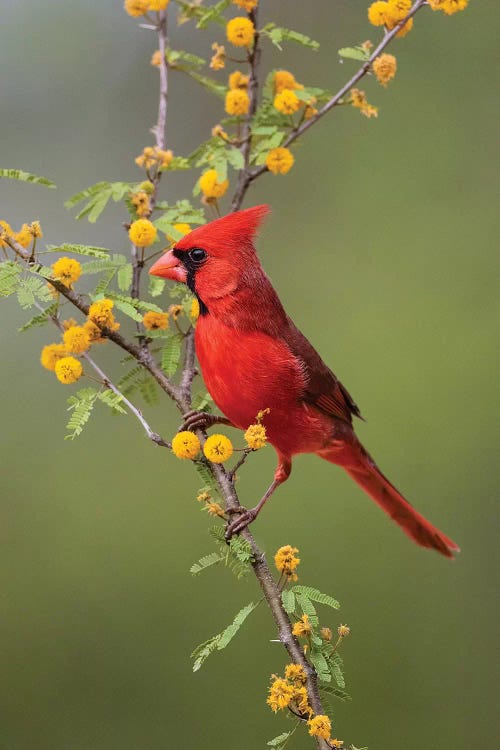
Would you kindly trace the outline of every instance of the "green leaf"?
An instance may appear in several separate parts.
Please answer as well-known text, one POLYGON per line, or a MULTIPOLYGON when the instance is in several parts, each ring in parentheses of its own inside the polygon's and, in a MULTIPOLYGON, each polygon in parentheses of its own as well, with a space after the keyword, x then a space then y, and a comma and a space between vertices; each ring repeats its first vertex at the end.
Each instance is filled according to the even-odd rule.
POLYGON ((136 309, 147 312, 148 311, 163 312, 161 308, 156 304, 135 298, 122 294, 110 290, 107 296, 112 299, 116 302, 121 301, 119 302, 127 303, 136 309))
POLYGON ((34 305, 37 300, 46 303, 53 299, 49 289, 44 282, 36 278, 30 277, 31 278, 20 279, 17 290, 17 295, 18 301, 22 308, 26 309, 34 305))
POLYGON ((285 732, 267 742, 267 745, 276 749, 276 750, 280 750, 280 748, 290 736, 292 732, 285 732))
POLYGON ((182 50, 178 50, 166 49, 166 58, 172 67, 179 70, 185 70, 188 66, 198 68, 202 67, 207 63, 204 59, 193 54, 182 50))
POLYGON ((230 164, 235 170, 240 170, 244 168, 244 157, 242 153, 239 149, 233 147, 227 150, 226 154, 227 160, 230 164))
POLYGON ((104 272, 97 285, 94 291, 94 296, 102 295, 106 291, 108 290, 109 285, 113 279, 117 272, 117 268, 112 268, 105 272, 104 272))
POLYGON ((159 402, 158 389, 156 381, 150 376, 147 373, 138 383, 139 391, 142 397, 148 406, 156 406, 159 402))
POLYGON ((257 604, 252 602, 247 605, 238 612, 233 621, 220 635, 217 645, 217 650, 221 650, 225 648, 235 636, 250 613, 256 608, 257 604))
POLYGON ((102 391, 98 394, 98 399, 105 404, 115 413, 127 414, 126 410, 121 405, 123 398, 121 394, 115 392, 108 388, 106 390, 102 391))
POLYGON ((219 634, 209 639, 195 648, 191 655, 195 660, 193 666, 193 672, 198 671, 208 656, 216 650, 218 642, 221 636, 219 634))
POLYGON ((154 276, 149 276, 149 280, 148 291, 151 297, 155 297, 160 296, 164 290, 166 284, 166 280, 162 278, 154 276))
POLYGON ((329 657, 330 669, 332 675, 339 688, 345 688, 345 680, 342 667, 343 667, 343 660, 341 656, 336 652, 329 657))
POLYGON ((311 623, 314 627, 318 625, 319 622, 316 610, 310 599, 300 593, 295 592, 293 588, 292 590, 296 595, 298 603, 302 610, 304 614, 307 614, 311 623))
POLYGON ((352 699, 351 695, 344 690, 338 687, 331 685, 320 686, 320 692, 332 695, 342 701, 345 702, 351 701, 352 699))
POLYGON ((161 367, 162 369, 168 377, 172 377, 177 370, 181 360, 183 338, 181 334, 176 334, 176 335, 169 337, 162 351, 161 358, 161 367))
POLYGON ((133 271, 132 264, 128 263, 119 269, 117 276, 118 286, 120 290, 126 292, 130 288, 132 281, 133 271))
POLYGON ((296 585, 291 588, 294 592, 307 598, 315 602, 329 606, 335 609, 341 608, 339 602, 329 595, 325 594, 314 588, 301 585, 296 585))
POLYGON ((23 332, 37 326, 41 326, 45 324, 49 321, 52 316, 56 314, 58 307, 58 303, 54 303, 44 311, 36 315, 24 324, 18 329, 19 332, 23 332))
MULTIPOLYGON (((210 469, 207 464, 202 461, 196 461, 195 466, 197 471, 205 485, 208 487, 211 492, 218 494, 219 492, 217 484, 212 474, 210 469)), ((222 537, 224 542, 224 533, 222 527, 213 527, 209 532, 213 535, 215 534, 214 529, 222 529, 222 537)))
POLYGON ((55 245, 47 245, 47 249, 52 252, 77 254, 101 259, 108 259, 111 253, 111 251, 107 249, 98 247, 75 244, 65 243, 59 246, 55 245))
POLYGON ((115 298, 115 304, 118 309, 133 320, 137 322, 142 322, 143 316, 134 306, 127 301, 123 301, 115 298))
POLYGON ((224 557, 217 552, 213 552, 208 555, 201 558, 197 562, 191 566, 190 571, 191 575, 196 575, 208 568, 223 561, 224 557))
POLYGON ((224 85, 217 82, 213 79, 207 76, 205 76, 193 70, 186 70, 187 74, 211 93, 215 94, 217 96, 222 99, 224 99, 226 95, 227 91, 227 87, 224 85))
POLYGON ((16 292, 21 282, 20 275, 22 270, 20 265, 12 261, 4 261, 0 263, 0 296, 6 297, 16 292))
POLYGON ((20 170, 0 168, 0 178, 7 178, 29 183, 38 184, 51 188, 56 188, 56 185, 50 180, 46 178, 34 175, 30 173, 20 170))
POLYGON ((338 54, 342 57, 353 59, 361 61, 367 61, 370 55, 369 52, 358 46, 359 47, 348 47, 342 48, 338 50, 338 54))
POLYGON ((318 50, 320 46, 318 42, 301 33, 292 30, 277 26, 273 23, 269 23, 263 28, 261 33, 269 37, 272 42, 278 49, 282 50, 281 43, 285 41, 292 41, 313 49, 318 50))
POLYGON ((204 29, 211 23, 215 22, 225 26, 226 20, 222 14, 224 10, 228 8, 232 1, 233 0, 221 0, 213 6, 207 9, 203 9, 203 12, 200 16, 197 24, 197 28, 204 29))
POLYGON ((312 649, 310 653, 310 659, 313 664, 318 675, 319 680, 322 682, 331 682, 331 678, 332 679, 328 663, 324 655, 318 650, 312 649))
POLYGON ((93 387, 79 390, 75 396, 71 396, 68 400, 69 407, 68 410, 72 412, 71 416, 67 425, 67 429, 71 431, 65 437, 66 440, 73 440, 81 434, 85 425, 88 421, 92 412, 98 393, 93 387))
POLYGON ((120 268, 126 265, 127 261, 126 256, 119 254, 114 254, 103 259, 101 258, 82 264, 82 275, 89 275, 103 272, 111 270, 117 271, 120 268))
POLYGON ((75 218, 80 219, 88 215, 88 219, 91 223, 95 223, 110 199, 117 202, 123 199, 127 193, 133 189, 135 183, 129 183, 117 182, 113 183, 105 182, 100 182, 83 190, 69 199, 64 204, 66 208, 72 208, 84 200, 88 201, 84 207, 75 218))
POLYGON ((201 392, 194 395, 192 401, 192 409, 195 409, 199 411, 211 411, 213 400, 208 392, 201 392))
POLYGON ((284 589, 281 595, 283 606, 286 612, 289 614, 295 613, 295 595, 293 591, 284 589))

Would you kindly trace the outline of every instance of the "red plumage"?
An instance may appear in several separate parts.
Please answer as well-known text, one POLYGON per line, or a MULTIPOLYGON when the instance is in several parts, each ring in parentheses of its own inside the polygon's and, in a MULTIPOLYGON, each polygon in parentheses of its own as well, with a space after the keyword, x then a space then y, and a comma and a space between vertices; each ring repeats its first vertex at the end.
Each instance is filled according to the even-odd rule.
POLYGON ((197 355, 207 388, 217 406, 234 426, 246 430, 260 409, 270 408, 265 424, 269 440, 278 454, 278 466, 273 483, 256 508, 231 525, 234 534, 253 519, 275 488, 289 476, 294 454, 312 453, 341 466, 401 527, 417 544, 435 549, 447 557, 458 551, 457 545, 421 516, 403 497, 381 472, 356 437, 352 425, 352 415, 360 416, 359 410, 349 393, 286 314, 276 293, 260 264, 253 246, 253 238, 262 220, 268 212, 268 206, 259 206, 231 214, 194 230, 179 241, 172 250, 155 263, 150 273, 187 282, 199 298, 202 314, 197 323, 195 337, 197 355), (205 252, 202 260, 193 260, 201 251, 205 252))

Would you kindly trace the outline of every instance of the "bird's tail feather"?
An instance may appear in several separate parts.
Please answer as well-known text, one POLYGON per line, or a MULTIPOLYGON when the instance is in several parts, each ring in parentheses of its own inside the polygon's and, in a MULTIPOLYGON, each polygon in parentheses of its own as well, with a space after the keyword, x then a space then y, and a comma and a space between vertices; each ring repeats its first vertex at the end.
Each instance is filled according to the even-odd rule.
POLYGON ((434 549, 447 557, 452 558, 460 549, 455 543, 427 520, 406 500, 384 475, 357 439, 355 444, 349 447, 349 460, 343 459, 336 450, 321 452, 321 457, 338 464, 342 466, 352 478, 402 529, 412 540, 421 546, 434 549))

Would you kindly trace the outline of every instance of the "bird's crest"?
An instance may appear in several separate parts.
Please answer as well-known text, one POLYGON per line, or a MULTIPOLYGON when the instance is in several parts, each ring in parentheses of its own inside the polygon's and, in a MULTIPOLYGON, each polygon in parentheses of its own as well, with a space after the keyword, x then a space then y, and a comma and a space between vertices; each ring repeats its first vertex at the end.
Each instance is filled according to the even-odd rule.
POLYGON ((244 248, 253 249, 252 241, 261 223, 270 210, 268 205, 260 205, 232 213, 195 229, 176 243, 175 248, 179 250, 186 250, 196 247, 203 248, 215 256, 220 255, 227 255, 237 250, 241 252, 244 248))

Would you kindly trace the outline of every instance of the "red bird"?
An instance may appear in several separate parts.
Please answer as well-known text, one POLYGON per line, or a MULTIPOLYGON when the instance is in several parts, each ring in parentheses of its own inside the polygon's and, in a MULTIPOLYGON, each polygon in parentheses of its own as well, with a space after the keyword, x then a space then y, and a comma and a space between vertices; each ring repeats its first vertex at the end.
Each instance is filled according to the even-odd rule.
POLYGON ((268 438, 278 454, 278 465, 272 483, 256 507, 245 512, 228 526, 228 536, 239 532, 254 519, 275 489, 289 477, 294 454, 313 453, 344 468, 375 502, 400 525, 404 532, 419 545, 431 548, 450 558, 459 550, 458 546, 416 511, 382 473, 355 435, 351 416, 362 416, 353 398, 288 316, 258 259, 253 244, 254 235, 268 211, 268 206, 258 206, 228 215, 190 232, 152 266, 150 274, 186 283, 198 299, 201 310, 195 333, 196 351, 206 386, 216 404, 227 419, 194 413, 187 417, 186 427, 205 426, 221 421, 245 430, 261 409, 271 408, 265 420, 268 438))

